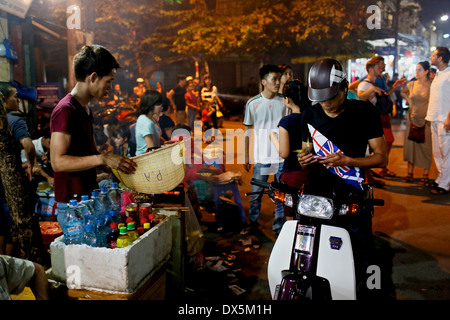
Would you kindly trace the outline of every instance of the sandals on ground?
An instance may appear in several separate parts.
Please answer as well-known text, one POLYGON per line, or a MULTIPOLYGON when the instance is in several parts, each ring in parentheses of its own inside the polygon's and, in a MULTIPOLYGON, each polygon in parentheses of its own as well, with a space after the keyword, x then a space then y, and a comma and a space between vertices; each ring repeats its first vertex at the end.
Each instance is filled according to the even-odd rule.
POLYGON ((429 180, 428 176, 423 176, 419 181, 418 183, 423 185, 428 186, 430 184, 430 180, 429 180))
POLYGON ((378 173, 379 177, 383 178, 387 176, 388 177, 395 177, 396 175, 397 174, 387 169, 380 169, 378 173))
POLYGON ((436 195, 448 194, 449 192, 449 191, 439 187, 434 187, 430 192, 431 194, 436 195))
POLYGON ((403 182, 411 182, 414 178, 413 179, 413 174, 409 174, 408 172, 408 175, 403 178, 402 181, 403 182))

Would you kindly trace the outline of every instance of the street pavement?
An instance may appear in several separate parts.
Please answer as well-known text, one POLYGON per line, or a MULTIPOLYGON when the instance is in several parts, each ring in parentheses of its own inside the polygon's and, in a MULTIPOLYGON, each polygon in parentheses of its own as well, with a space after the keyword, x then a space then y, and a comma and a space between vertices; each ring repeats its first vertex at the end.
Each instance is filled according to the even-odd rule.
MULTIPOLYGON (((385 199, 385 206, 376 208, 373 220, 373 231, 375 236, 378 261, 381 269, 383 298, 395 300, 448 300, 450 295, 450 195, 430 195, 430 188, 417 183, 422 174, 422 169, 416 168, 414 174, 416 179, 408 184, 401 181, 407 172, 407 164, 403 159, 404 119, 393 119, 393 128, 395 141, 389 157, 389 169, 397 174, 397 177, 381 179, 387 184, 382 188, 374 188, 374 197, 385 199)), ((209 300, 223 299, 228 300, 271 300, 267 278, 267 264, 271 250, 276 239, 272 231, 273 214, 275 206, 268 197, 264 197, 260 216, 261 232, 254 235, 240 235, 238 230, 217 232, 214 214, 203 208, 200 222, 204 231, 205 245, 202 253, 204 261, 191 259, 186 277, 187 297, 209 300)), ((244 209, 248 214, 248 198, 244 195, 251 190, 250 183, 252 171, 246 173, 242 164, 226 162, 227 171, 238 171, 242 173, 242 183, 239 187, 244 209)), ((238 119, 235 121, 224 121, 222 132, 228 129, 243 129, 242 122, 238 119)), ((437 171, 433 163, 429 178, 436 179, 437 171)), ((235 152, 240 148, 236 145, 235 152)))

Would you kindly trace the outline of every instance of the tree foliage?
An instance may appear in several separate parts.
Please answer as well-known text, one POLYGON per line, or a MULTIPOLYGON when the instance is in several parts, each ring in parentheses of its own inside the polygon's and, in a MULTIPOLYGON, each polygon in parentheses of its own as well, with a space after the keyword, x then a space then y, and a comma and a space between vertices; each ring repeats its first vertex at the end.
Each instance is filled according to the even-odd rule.
POLYGON ((279 52, 289 52, 294 55, 334 55, 363 52, 366 47, 363 40, 369 36, 366 25, 368 0, 314 0, 227 0, 224 8, 216 10, 209 8, 204 0, 156 0, 151 2, 143 0, 129 0, 115 1, 95 0, 96 14, 97 18, 95 38, 111 47, 125 66, 136 62, 142 75, 150 72, 161 65, 192 57, 199 59, 214 59, 226 57, 242 58, 246 57, 259 58, 279 52))

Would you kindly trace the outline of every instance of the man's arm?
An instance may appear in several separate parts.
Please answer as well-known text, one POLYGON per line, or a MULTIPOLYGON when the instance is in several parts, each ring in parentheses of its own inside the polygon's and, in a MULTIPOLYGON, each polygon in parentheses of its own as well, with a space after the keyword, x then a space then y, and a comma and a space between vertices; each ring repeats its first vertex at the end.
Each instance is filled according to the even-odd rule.
POLYGON ((26 174, 31 182, 33 170, 33 165, 35 164, 36 160, 36 152, 35 147, 31 139, 32 138, 27 137, 19 141, 20 142, 24 148, 24 152, 27 159, 27 162, 26 162, 22 165, 25 170, 26 174))
POLYGON ((251 167, 251 166, 249 158, 249 150, 250 138, 248 135, 248 131, 253 127, 251 126, 245 126, 244 143, 244 168, 248 173, 251 167))
POLYGON ((357 94, 360 100, 364 101, 368 101, 373 93, 376 93, 380 95, 385 92, 384 91, 384 90, 374 85, 371 86, 371 87, 366 90, 363 91, 359 90, 358 89, 357 94))
MULTIPOLYGON (((388 161, 387 146, 384 137, 379 137, 368 140, 369 145, 372 150, 371 155, 367 157, 357 158, 352 158, 345 155, 341 153, 335 153, 328 155, 325 159, 321 160, 314 159, 313 154, 308 151, 301 153, 299 153, 298 158, 300 165, 304 167, 316 162, 322 163, 332 167, 343 166, 353 166, 363 168, 383 167, 387 166, 388 161)), ((303 142, 303 148, 306 150, 307 146, 306 142, 303 142)))
POLYGON ((68 155, 67 152, 69 148, 71 140, 71 136, 69 134, 62 132, 53 132, 51 138, 50 157, 52 160, 52 167, 55 172, 73 172, 87 170, 98 166, 105 165, 111 168, 123 171, 125 173, 129 174, 135 172, 136 163, 132 160, 117 154, 99 154, 81 157, 82 156, 76 156, 68 155))
POLYGON ((366 168, 383 167, 387 166, 388 160, 387 148, 386 143, 384 137, 377 137, 369 140, 369 145, 372 151, 371 155, 367 157, 357 158, 352 158, 345 155, 341 153, 334 153, 329 155, 324 159, 319 161, 319 163, 322 163, 332 167, 341 166, 353 166, 362 168, 366 168))
POLYGON ((404 86, 407 80, 406 78, 401 78, 403 79, 398 79, 393 85, 386 93, 388 96, 394 93, 395 90, 400 87, 404 86))

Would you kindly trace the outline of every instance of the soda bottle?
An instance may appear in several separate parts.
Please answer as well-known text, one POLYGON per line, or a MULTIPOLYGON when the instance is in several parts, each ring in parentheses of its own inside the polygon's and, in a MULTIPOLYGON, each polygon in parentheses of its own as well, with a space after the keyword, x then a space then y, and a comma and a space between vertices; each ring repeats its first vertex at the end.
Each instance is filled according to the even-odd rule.
POLYGON ((108 192, 108 193, 113 203, 113 205, 116 210, 117 207, 120 213, 121 203, 121 192, 118 187, 118 183, 117 182, 113 182, 111 183, 111 187, 108 192))
POLYGON ((107 245, 107 230, 103 220, 101 219, 97 219, 96 228, 97 243, 98 247, 106 247, 107 245))
POLYGON ((65 213, 64 217, 62 217, 62 224, 63 224, 62 228, 64 235, 65 242, 67 245, 74 244, 83 244, 84 226, 84 220, 81 211, 79 210, 77 200, 73 199, 74 200, 70 200, 68 209, 65 213))
POLYGON ((96 227, 96 220, 97 220, 94 212, 93 207, 88 195, 81 195, 81 200, 79 204, 79 208, 80 208, 83 215, 85 221, 85 225, 90 224, 94 225, 93 226, 94 231, 96 227))
POLYGON ((117 223, 113 222, 114 223, 111 223, 110 227, 112 231, 107 235, 107 247, 112 249, 117 248, 117 242, 119 235, 120 235, 119 230, 117 227, 117 223))
POLYGON ((126 227, 121 227, 119 231, 119 236, 117 239, 117 248, 123 248, 129 245, 130 243, 129 238, 126 227))
POLYGON ((103 205, 99 196, 99 192, 96 190, 95 190, 91 192, 91 198, 93 210, 97 218, 102 220, 103 224, 105 223, 105 214, 103 205))
POLYGON ((92 224, 87 224, 86 223, 85 228, 83 243, 90 246, 95 247, 97 246, 97 238, 95 233, 94 232, 94 225, 92 224))
POLYGON ((134 242, 138 237, 139 239, 139 235, 135 227, 135 223, 133 222, 131 222, 127 224, 128 235, 130 240, 130 244, 134 242))

